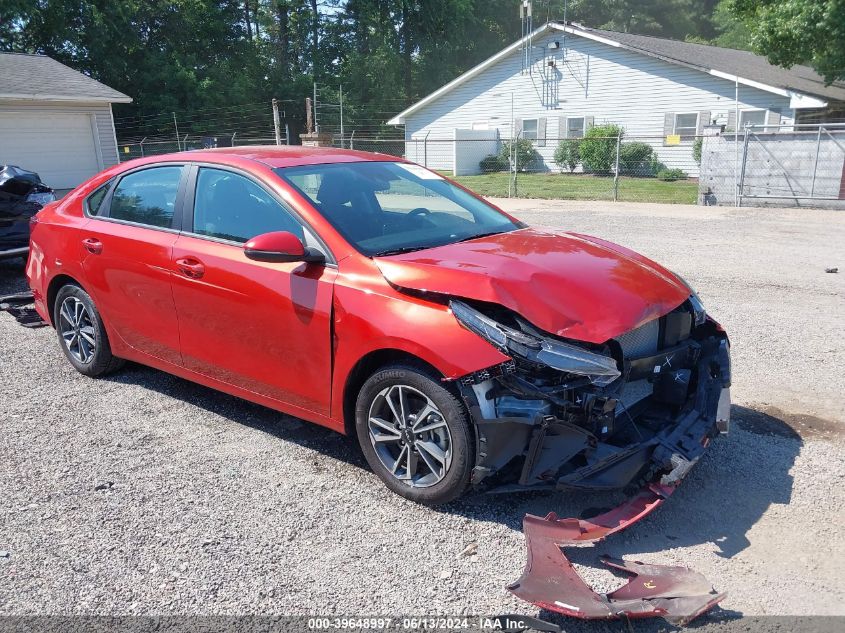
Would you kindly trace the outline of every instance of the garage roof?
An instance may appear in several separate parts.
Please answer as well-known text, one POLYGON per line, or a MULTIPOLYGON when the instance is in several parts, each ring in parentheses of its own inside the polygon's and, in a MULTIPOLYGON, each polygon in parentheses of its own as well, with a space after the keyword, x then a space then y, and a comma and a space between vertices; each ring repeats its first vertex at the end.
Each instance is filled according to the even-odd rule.
POLYGON ((128 103, 132 101, 130 97, 107 86, 49 57, 43 55, 14 53, 0 53, 0 99, 19 100, 37 100, 128 103))

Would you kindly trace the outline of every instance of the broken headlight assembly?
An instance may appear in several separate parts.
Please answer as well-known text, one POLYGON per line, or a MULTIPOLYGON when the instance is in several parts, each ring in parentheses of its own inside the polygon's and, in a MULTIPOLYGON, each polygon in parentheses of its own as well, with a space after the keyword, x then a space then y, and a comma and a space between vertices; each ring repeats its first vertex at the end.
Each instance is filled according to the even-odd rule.
POLYGON ((592 352, 551 338, 537 336, 531 333, 514 329, 498 322, 460 301, 452 300, 449 306, 458 321, 469 330, 475 333, 509 356, 515 356, 569 374, 588 378, 590 383, 598 387, 607 386, 620 377, 621 373, 614 358, 592 352))

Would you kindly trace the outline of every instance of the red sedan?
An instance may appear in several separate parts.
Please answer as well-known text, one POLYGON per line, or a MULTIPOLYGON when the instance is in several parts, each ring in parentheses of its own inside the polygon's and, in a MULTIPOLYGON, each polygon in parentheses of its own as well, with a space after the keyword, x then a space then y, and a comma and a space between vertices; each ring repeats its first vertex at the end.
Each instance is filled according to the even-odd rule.
POLYGON ((77 370, 93 378, 118 369, 125 360, 135 361, 357 437, 368 463, 389 488, 410 499, 435 504, 455 499, 472 484, 488 487, 611 489, 638 482, 679 480, 727 421, 730 373, 727 338, 682 279, 646 258, 597 238, 529 227, 435 172, 390 156, 330 149, 246 147, 174 154, 128 162, 102 172, 38 214, 33 221, 27 274, 40 315, 55 327, 64 355, 77 370))

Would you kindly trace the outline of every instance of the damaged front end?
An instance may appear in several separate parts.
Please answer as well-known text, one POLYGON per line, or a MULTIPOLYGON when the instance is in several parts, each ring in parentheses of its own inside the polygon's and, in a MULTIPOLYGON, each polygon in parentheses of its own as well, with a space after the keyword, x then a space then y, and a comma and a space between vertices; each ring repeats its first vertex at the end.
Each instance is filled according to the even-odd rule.
POLYGON ((449 303, 456 320, 511 358, 509 362, 460 378, 460 384, 477 429, 477 455, 471 481, 497 491, 550 488, 600 490, 645 488, 647 494, 663 499, 694 465, 713 436, 728 430, 730 366, 728 337, 705 313, 695 294, 676 309, 599 345, 567 341, 541 331, 513 311, 488 303, 453 300, 449 303))

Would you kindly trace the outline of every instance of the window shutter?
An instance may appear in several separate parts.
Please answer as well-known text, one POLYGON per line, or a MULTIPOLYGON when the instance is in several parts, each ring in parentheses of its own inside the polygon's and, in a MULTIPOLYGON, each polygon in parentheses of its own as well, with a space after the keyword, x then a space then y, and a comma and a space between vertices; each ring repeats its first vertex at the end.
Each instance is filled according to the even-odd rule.
POLYGON ((565 139, 568 135, 567 120, 566 116, 558 116, 558 139, 565 139))
POLYGON ((726 127, 726 131, 730 131, 737 132, 737 118, 735 109, 731 109, 728 113, 728 115, 726 127))
POLYGON ((671 112, 664 113, 663 134, 663 144, 666 145, 668 136, 673 134, 674 130, 675 114, 671 112))
POLYGON ((699 111, 697 131, 696 134, 699 136, 703 135, 704 130, 704 126, 709 124, 710 120, 711 112, 709 111, 699 111))
POLYGON ((545 117, 541 117, 538 119, 537 130, 537 140, 536 145, 539 147, 546 147, 546 138, 547 120, 545 117))
POLYGON ((592 116, 585 116, 584 119, 585 119, 584 132, 585 132, 594 126, 594 117, 592 116))
POLYGON ((522 118, 517 118, 514 122, 514 129, 512 134, 513 138, 518 137, 522 132, 522 118))
POLYGON ((767 112, 767 116, 766 123, 768 125, 780 125, 781 114, 780 109, 772 109, 767 112))
POLYGON ((664 114, 663 132, 664 142, 666 137, 672 134, 674 129, 674 113, 668 112, 664 114))

